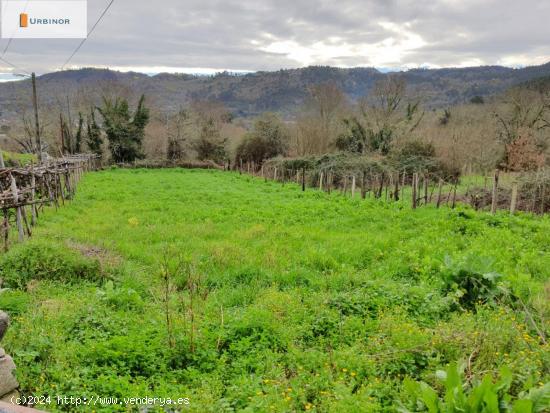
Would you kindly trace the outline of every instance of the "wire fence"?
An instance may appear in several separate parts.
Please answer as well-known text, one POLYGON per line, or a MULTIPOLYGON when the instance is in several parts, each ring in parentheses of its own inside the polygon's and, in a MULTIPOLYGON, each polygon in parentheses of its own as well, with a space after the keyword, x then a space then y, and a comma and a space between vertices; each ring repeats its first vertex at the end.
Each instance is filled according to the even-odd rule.
MULTIPOLYGON (((443 178, 436 173, 400 171, 355 171, 351 172, 326 168, 288 168, 270 163, 259 165, 248 162, 233 166, 233 170, 259 177, 284 183, 292 182, 301 185, 303 192, 308 188, 313 188, 330 193, 336 191, 348 196, 365 198, 370 197, 391 202, 408 201, 413 209, 426 205, 433 205, 438 208, 444 205, 455 208, 458 203, 467 204, 476 210, 486 210, 494 214, 498 210, 509 210, 511 214, 521 211, 543 214, 550 212, 550 193, 547 189, 549 181, 547 173, 539 171, 523 181, 513 182, 511 186, 503 186, 500 182, 500 173, 497 169, 483 187, 461 184, 459 177, 443 178)), ((231 169, 229 164, 225 169, 231 169)))

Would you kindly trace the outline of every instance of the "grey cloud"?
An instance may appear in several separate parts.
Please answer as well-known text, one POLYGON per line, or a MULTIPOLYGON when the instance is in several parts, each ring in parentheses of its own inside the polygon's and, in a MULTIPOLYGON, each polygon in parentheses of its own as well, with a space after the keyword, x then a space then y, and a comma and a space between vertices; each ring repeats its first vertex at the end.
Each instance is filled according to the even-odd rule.
MULTIPOLYGON (((349 50, 370 50, 369 46, 393 39, 398 45, 406 41, 411 35, 420 36, 424 44, 405 47, 396 55, 390 53, 386 66, 399 67, 427 63, 443 66, 455 66, 474 59, 485 64, 494 64, 507 59, 515 64, 530 64, 546 56, 550 61, 550 26, 545 22, 550 12, 550 2, 537 0, 514 1, 510 0, 343 0, 337 1, 315 0, 182 0, 115 0, 114 5, 71 63, 76 66, 127 67, 212 68, 234 70, 274 70, 283 67, 298 67, 309 63, 354 66, 371 66, 381 59, 361 53, 349 55, 349 50), (299 52, 308 54, 310 61, 299 58, 300 53, 292 54, 292 50, 280 50, 286 45, 300 48, 299 52), (274 42, 282 44, 275 53, 268 48, 274 42), (515 55, 525 56, 524 62, 512 60, 515 55), (344 55, 338 53, 338 41, 343 45, 344 55), (321 45, 332 47, 331 52, 325 52, 321 45), (337 38, 336 44, 328 40, 337 38), (388 22, 394 26, 381 25, 388 22)), ((30 40, 14 39, 5 58, 29 71, 45 72, 58 69, 78 44, 79 40, 30 40)), ((107 0, 88 0, 90 26, 107 4, 107 0)), ((0 41, 0 53, 8 40, 0 41)), ((7 68, 0 61, 0 72, 7 68)))

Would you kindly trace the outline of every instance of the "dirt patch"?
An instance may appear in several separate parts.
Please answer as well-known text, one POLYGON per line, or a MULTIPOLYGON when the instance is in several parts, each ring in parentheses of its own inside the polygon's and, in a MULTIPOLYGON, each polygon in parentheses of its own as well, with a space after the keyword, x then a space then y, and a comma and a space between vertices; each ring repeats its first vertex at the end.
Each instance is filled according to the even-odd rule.
POLYGON ((71 248, 77 251, 85 257, 98 260, 101 266, 102 270, 108 267, 114 267, 119 266, 122 262, 122 258, 119 256, 103 248, 96 246, 83 244, 70 241, 66 244, 71 248))

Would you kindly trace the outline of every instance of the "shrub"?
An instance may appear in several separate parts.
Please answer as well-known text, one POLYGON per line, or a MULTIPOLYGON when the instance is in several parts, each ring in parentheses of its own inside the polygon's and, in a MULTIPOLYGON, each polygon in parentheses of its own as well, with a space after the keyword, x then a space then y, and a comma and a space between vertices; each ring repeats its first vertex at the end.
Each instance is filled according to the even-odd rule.
POLYGON ((445 285, 445 291, 454 297, 459 306, 465 309, 474 310, 477 303, 492 303, 496 300, 508 296, 509 292, 504 283, 501 282, 502 275, 490 270, 493 261, 477 257, 468 257, 461 261, 454 262, 447 256, 445 262, 446 268, 443 273, 443 278, 445 285))
POLYGON ((473 96, 470 100, 470 103, 475 104, 484 104, 485 102, 483 97, 479 95, 475 95, 477 96, 473 96))
POLYGON ((427 411, 431 413, 467 412, 472 413, 492 412, 536 413, 547 411, 550 401, 550 382, 539 388, 534 388, 527 392, 520 393, 517 400, 513 401, 509 391, 512 381, 512 373, 506 366, 500 370, 500 379, 494 383, 491 375, 484 376, 482 380, 477 382, 469 388, 463 383, 463 369, 452 363, 446 371, 437 371, 436 376, 444 382, 445 393, 443 397, 438 396, 438 392, 424 382, 416 382, 405 378, 404 387, 409 402, 407 408, 404 404, 398 411, 405 413, 420 411, 427 411))
POLYGON ((128 374, 132 377, 148 377, 155 374, 162 373, 166 368, 167 363, 166 359, 166 355, 159 344, 159 338, 150 332, 147 334, 130 333, 126 336, 114 336, 105 341, 98 342, 95 346, 87 347, 83 352, 82 357, 90 367, 96 367, 98 371, 104 373, 110 371, 116 371, 117 375, 124 375, 128 374), (150 350, 155 348, 155 352, 150 350))
POLYGON ((66 247, 49 243, 36 241, 32 241, 16 246, 0 258, 0 275, 7 287, 25 289, 30 280, 55 280, 65 282, 71 282, 80 280, 99 281, 102 277, 99 262, 84 257, 77 252, 66 247))
POLYGON ((407 142, 403 146, 392 153, 390 157, 390 162, 395 169, 409 173, 426 171, 445 179, 458 178, 460 171, 449 167, 436 158, 435 147, 430 143, 426 143, 416 140, 407 142))
POLYGON ((131 288, 123 287, 116 287, 112 281, 108 281, 105 285, 104 289, 97 292, 99 298, 107 304, 117 309, 141 309, 143 306, 143 301, 138 292, 131 288))
POLYGON ((238 146, 236 151, 235 160, 237 163, 241 161, 250 162, 254 162, 259 165, 266 159, 275 157, 284 153, 289 139, 287 129, 284 124, 275 114, 265 113, 255 121, 253 130, 245 136, 243 140, 238 146))

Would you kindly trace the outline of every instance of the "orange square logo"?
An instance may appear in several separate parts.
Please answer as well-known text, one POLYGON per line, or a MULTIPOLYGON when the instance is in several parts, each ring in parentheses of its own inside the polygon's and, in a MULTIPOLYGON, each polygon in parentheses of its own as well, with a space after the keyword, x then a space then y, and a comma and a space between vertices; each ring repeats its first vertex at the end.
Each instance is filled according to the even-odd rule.
POLYGON ((28 27, 28 14, 24 13, 21 13, 20 16, 20 27, 28 27))

